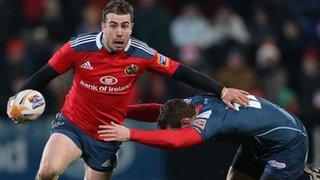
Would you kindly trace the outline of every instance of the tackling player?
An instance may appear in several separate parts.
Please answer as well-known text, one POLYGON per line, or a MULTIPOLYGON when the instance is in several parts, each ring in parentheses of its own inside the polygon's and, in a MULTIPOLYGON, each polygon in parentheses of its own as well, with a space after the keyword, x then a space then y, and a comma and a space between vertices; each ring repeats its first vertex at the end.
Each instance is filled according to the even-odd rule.
MULTIPOLYGON (((59 50, 53 56, 45 66, 28 79, 21 89, 33 89, 40 90, 54 78, 72 69, 74 73, 72 86, 67 96, 61 111, 56 117, 52 124, 52 133, 44 149, 39 169, 37 175, 37 179, 56 179, 66 168, 72 162, 82 157, 85 162, 85 179, 109 179, 116 160, 116 153, 119 148, 119 143, 102 141, 97 132, 100 124, 108 125, 112 121, 123 124, 129 97, 137 79, 145 70, 171 77, 203 90, 219 95, 228 106, 233 107, 232 101, 237 101, 244 105, 248 102, 244 91, 224 87, 212 81, 202 74, 187 67, 159 53, 143 42, 131 37, 133 26, 133 8, 129 3, 123 0, 111 0, 103 10, 101 26, 101 32, 94 32, 83 34, 71 39, 59 50)), ((9 116, 18 122, 19 120, 11 114, 9 109, 9 116)))
POLYGON ((128 108, 128 118, 139 118, 153 120, 158 116, 158 125, 162 130, 149 131, 134 129, 130 130, 120 125, 114 124, 100 126, 99 134, 107 141, 125 141, 130 140, 157 147, 166 148, 182 148, 196 145, 209 140, 236 142, 241 144, 227 175, 227 179, 260 179, 264 180, 283 179, 297 179, 303 172, 306 161, 308 148, 308 138, 307 133, 301 121, 280 107, 261 98, 249 95, 250 100, 247 108, 237 106, 237 111, 229 109, 220 99, 211 94, 199 94, 187 99, 176 99, 167 101, 164 106, 158 105, 136 105, 128 108), (143 115, 140 113, 147 111, 143 115))

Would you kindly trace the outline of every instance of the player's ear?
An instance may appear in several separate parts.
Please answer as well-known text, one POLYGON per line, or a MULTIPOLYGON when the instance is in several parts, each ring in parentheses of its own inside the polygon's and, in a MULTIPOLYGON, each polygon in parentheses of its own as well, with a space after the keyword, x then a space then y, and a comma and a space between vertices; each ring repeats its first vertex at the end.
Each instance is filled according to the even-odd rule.
POLYGON ((106 23, 104 22, 99 23, 101 24, 101 30, 103 31, 106 27, 106 23))
POLYGON ((183 118, 181 121, 181 128, 187 127, 190 126, 190 118, 183 118))

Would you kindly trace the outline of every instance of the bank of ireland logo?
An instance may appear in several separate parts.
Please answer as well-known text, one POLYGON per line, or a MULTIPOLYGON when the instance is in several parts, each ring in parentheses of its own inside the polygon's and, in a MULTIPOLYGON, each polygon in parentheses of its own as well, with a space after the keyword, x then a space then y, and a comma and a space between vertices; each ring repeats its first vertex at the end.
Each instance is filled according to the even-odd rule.
POLYGON ((125 68, 124 72, 126 75, 130 75, 138 71, 138 66, 134 64, 131 64, 131 65, 125 68))
POLYGON ((117 83, 118 81, 115 77, 111 76, 104 76, 100 78, 100 82, 103 84, 108 85, 113 85, 117 83))

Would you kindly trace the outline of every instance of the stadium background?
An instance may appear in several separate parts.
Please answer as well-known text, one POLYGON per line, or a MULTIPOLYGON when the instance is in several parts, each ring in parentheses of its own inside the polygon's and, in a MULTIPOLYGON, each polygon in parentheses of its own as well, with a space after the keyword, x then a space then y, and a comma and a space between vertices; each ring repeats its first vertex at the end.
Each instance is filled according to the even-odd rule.
MULTIPOLYGON (((316 0, 204 0, 200 1, 192 0, 137 0, 132 2, 135 7, 135 24, 133 36, 146 42, 161 53, 180 61, 202 72, 226 86, 244 89, 256 95, 262 96, 284 107, 302 119, 310 133, 311 139, 309 162, 316 162, 320 164, 320 61, 320 1, 316 0)), ((1 84, 0 91, 0 179, 32 179, 39 164, 42 149, 49 134, 50 122, 61 105, 70 84, 72 72, 55 79, 43 92, 48 104, 45 114, 41 119, 26 125, 15 125, 6 117, 6 102, 9 96, 13 94, 25 79, 46 63, 53 53, 72 36, 83 32, 99 30, 101 12, 106 2, 105 0, 0 0, 0 80, 1 84)), ((207 143, 198 147, 181 150, 161 150, 134 143, 124 143, 120 155, 120 162, 113 179, 223 179, 238 145, 219 143, 207 143)), ((131 103, 142 102, 161 102, 174 97, 186 97, 198 91, 174 80, 147 73, 138 80, 131 103)), ((83 174, 81 163, 77 162, 68 169, 61 179, 80 179, 83 174)), ((153 128, 156 125, 127 121, 128 127, 153 128)))

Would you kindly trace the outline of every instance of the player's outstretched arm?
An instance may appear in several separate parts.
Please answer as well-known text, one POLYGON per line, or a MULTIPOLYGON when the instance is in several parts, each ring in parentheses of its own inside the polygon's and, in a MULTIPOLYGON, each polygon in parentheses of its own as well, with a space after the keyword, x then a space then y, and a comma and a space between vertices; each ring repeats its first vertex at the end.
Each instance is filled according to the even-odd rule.
POLYGON ((214 93, 222 98, 222 99, 230 108, 235 109, 233 103, 236 102, 245 107, 249 104, 249 100, 247 96, 249 93, 245 91, 231 88, 226 88, 214 81, 207 77, 203 74, 188 67, 183 65, 180 65, 177 70, 176 70, 172 76, 172 77, 189 85, 195 88, 203 90, 209 92, 214 93))
POLYGON ((183 148, 193 146, 199 144, 203 141, 199 133, 193 128, 189 127, 180 129, 160 130, 149 131, 145 130, 129 129, 121 125, 116 124, 112 122, 111 125, 103 125, 99 126, 100 130, 98 132, 102 138, 106 141, 118 141, 122 142, 127 141, 135 141, 144 144, 156 147, 163 148, 183 148))
POLYGON ((24 83, 19 89, 19 91, 26 89, 32 89, 40 91, 45 87, 48 83, 59 75, 60 74, 47 63, 46 65, 45 65, 39 70, 24 82, 24 83))
POLYGON ((156 122, 160 112, 160 108, 164 106, 162 104, 154 103, 143 103, 145 104, 141 104, 129 105, 127 106, 126 117, 127 118, 139 121, 146 122, 156 122))

